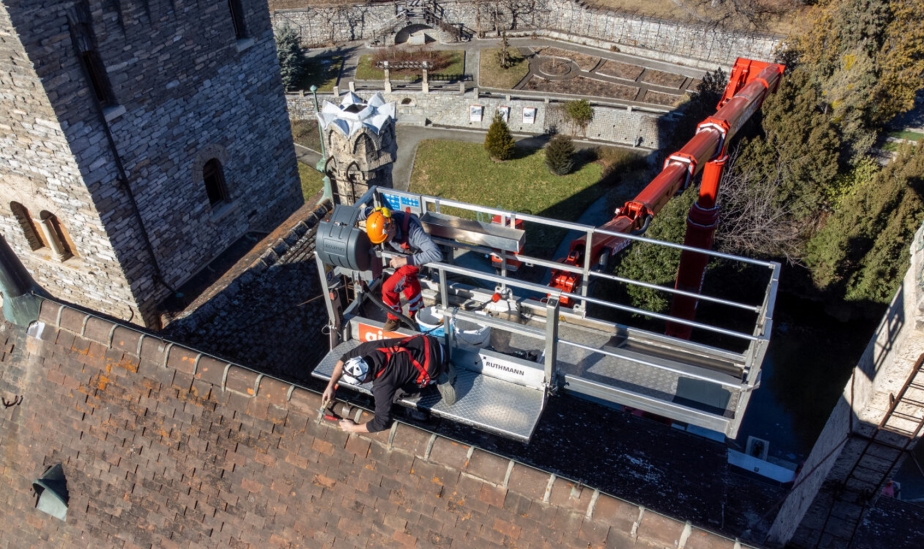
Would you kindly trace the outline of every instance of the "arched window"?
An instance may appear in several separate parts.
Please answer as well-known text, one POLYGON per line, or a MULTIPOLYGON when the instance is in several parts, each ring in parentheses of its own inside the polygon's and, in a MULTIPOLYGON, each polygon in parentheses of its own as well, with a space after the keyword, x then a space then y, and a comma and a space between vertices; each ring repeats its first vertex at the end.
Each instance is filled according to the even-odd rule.
POLYGON ((18 222, 31 249, 36 250, 43 248, 45 245, 40 232, 28 211, 21 203, 15 202, 11 202, 10 207, 14 216, 18 222))
POLYGON ((228 4, 231 16, 236 38, 240 40, 247 37, 245 24, 244 23, 243 8, 240 0, 228 0, 228 4))
POLYGON ((75 255, 73 244, 63 225, 55 215, 47 211, 43 210, 40 214, 40 220, 42 231, 46 241, 51 249, 54 256, 58 261, 63 261, 75 255))
POLYGON ((84 69, 88 81, 93 92, 93 96, 102 107, 110 107, 118 104, 112 89, 105 66, 96 47, 95 37, 89 24, 83 23, 78 23, 72 29, 76 47, 78 51, 80 62, 84 69))
POLYGON ((228 200, 228 194, 221 164, 218 159, 213 158, 205 163, 203 170, 203 179, 210 205, 214 207, 219 204, 228 200))

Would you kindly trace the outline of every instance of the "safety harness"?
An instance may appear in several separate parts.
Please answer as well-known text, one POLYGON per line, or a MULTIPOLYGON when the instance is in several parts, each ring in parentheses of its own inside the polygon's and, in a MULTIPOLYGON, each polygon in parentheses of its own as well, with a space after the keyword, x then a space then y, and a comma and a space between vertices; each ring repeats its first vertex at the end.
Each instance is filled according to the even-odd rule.
MULTIPOLYGON (((391 347, 381 347, 376 349, 386 355, 386 367, 392 356, 401 353, 407 353, 410 360, 419 373, 416 384, 422 388, 433 383, 428 371, 430 364, 431 354, 429 341, 424 340, 424 364, 422 365, 415 359, 413 353, 407 348, 407 344, 414 339, 424 337, 421 335, 407 337, 400 341, 395 345, 391 347)), ((385 371, 384 367, 375 375, 376 379, 380 377, 385 371)))
POLYGON ((407 208, 403 215, 402 228, 401 240, 399 243, 402 249, 406 251, 410 250, 409 237, 409 230, 410 218, 412 214, 410 212, 410 208, 407 208))

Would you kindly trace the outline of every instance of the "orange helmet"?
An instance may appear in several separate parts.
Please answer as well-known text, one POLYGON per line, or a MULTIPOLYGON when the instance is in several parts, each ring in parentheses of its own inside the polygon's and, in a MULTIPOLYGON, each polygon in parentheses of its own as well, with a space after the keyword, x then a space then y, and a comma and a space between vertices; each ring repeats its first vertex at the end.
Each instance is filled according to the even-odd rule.
POLYGON ((377 208, 367 217, 366 224, 366 231, 370 241, 374 244, 379 244, 383 242, 387 239, 389 229, 392 222, 391 213, 386 207, 377 208))

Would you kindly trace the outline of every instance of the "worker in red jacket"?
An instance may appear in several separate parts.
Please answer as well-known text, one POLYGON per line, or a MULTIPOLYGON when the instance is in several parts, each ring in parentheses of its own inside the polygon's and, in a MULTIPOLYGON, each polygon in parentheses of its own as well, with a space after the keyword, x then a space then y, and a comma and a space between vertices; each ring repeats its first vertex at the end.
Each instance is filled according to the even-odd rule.
POLYGON ((372 244, 388 244, 394 251, 404 254, 390 259, 389 264, 396 271, 382 284, 382 300, 395 314, 388 312, 384 331, 394 331, 399 327, 398 315, 402 312, 399 296, 403 295, 408 305, 408 314, 412 319, 423 305, 420 284, 418 279, 419 267, 427 263, 442 261, 442 253, 439 248, 424 230, 418 218, 409 212, 391 211, 386 207, 365 210, 359 219, 366 219, 365 230, 372 244))
POLYGON ((362 343, 342 356, 335 366, 328 384, 322 396, 322 406, 333 400, 336 387, 340 382, 356 385, 371 382, 375 406, 375 417, 367 423, 358 424, 348 419, 341 419, 338 424, 342 430, 349 432, 373 433, 389 428, 392 421, 392 405, 395 400, 407 394, 417 393, 429 385, 436 384, 444 403, 451 405, 455 402, 455 371, 448 359, 448 352, 436 337, 425 335, 381 340, 362 343))

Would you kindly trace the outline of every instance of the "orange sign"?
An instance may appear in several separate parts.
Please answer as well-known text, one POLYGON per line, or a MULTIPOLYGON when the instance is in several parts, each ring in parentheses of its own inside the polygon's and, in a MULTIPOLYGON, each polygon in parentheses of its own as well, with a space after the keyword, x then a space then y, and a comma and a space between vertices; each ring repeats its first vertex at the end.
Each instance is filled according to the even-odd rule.
POLYGON ((365 342, 393 338, 397 338, 406 337, 402 334, 394 331, 385 331, 381 328, 376 327, 363 323, 359 323, 358 328, 360 341, 365 342))

